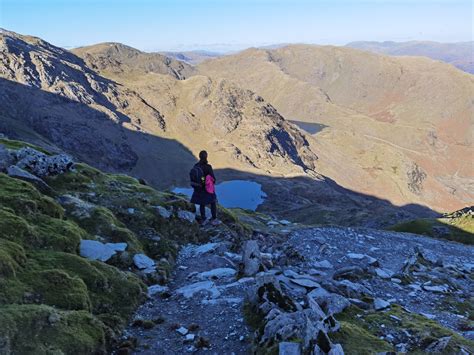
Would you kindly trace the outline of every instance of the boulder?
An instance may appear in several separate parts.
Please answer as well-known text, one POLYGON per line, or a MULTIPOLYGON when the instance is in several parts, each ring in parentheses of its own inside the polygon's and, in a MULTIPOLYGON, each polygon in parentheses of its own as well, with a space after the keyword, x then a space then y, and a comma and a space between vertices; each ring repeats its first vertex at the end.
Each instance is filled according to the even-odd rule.
POLYGON ((344 297, 338 294, 330 293, 323 289, 326 292, 310 292, 307 296, 313 298, 324 311, 328 315, 332 315, 340 313, 350 306, 350 301, 344 297))
POLYGON ((194 223, 195 221, 195 214, 191 212, 182 210, 179 210, 177 214, 178 218, 179 218, 190 223, 194 223))
POLYGON ((374 306, 375 310, 382 310, 390 307, 390 303, 380 298, 375 298, 374 301, 374 306))
POLYGON ((133 258, 133 261, 135 265, 138 269, 149 269, 154 268, 155 264, 155 261, 144 254, 135 254, 133 258))
POLYGON ((333 267, 333 265, 327 260, 323 260, 321 261, 312 263, 312 265, 314 268, 325 269, 332 269, 333 267))
POLYGON ((374 271, 377 276, 383 279, 390 279, 394 274, 391 270, 379 268, 375 268, 375 270, 374 271))
POLYGON ((107 245, 98 241, 92 240, 81 240, 80 245, 80 255, 90 260, 97 260, 105 262, 109 260, 112 256, 116 254, 116 252, 114 249, 107 245))
POLYGON ((303 278, 299 278, 297 279, 290 279, 290 281, 300 286, 311 289, 320 287, 320 284, 312 280, 303 278))
POLYGON ((368 275, 361 267, 355 266, 346 266, 348 267, 343 267, 336 270, 333 275, 333 279, 338 280, 343 279, 347 279, 356 280, 365 277, 369 276, 368 275))
POLYGON ((15 155, 18 161, 16 165, 23 169, 27 169, 36 176, 40 177, 56 175, 64 173, 72 169, 74 163, 71 157, 65 154, 60 154, 52 156, 49 156, 30 147, 26 147, 17 151, 15 155))
POLYGON ((232 277, 236 275, 236 270, 231 268, 218 268, 204 272, 198 273, 196 276, 197 279, 216 279, 232 277))
POLYGON ((109 247, 115 251, 117 252, 121 252, 125 251, 128 245, 124 242, 122 243, 106 243, 105 245, 109 247))
POLYGON ((57 198, 58 203, 65 208, 74 216, 80 219, 90 218, 92 212, 96 207, 94 204, 84 201, 74 196, 66 194, 61 196, 57 198))
POLYGON ((243 261, 243 271, 244 275, 249 276, 255 275, 256 273, 260 271, 261 261, 261 257, 258 245, 255 240, 249 240, 244 243, 243 248, 242 263, 243 261))
POLYGON ((192 284, 186 285, 176 290, 176 293, 186 298, 191 298, 197 293, 201 292, 205 292, 210 294, 211 298, 216 298, 220 296, 220 293, 217 288, 214 282, 210 281, 202 281, 192 284))
POLYGON ((440 354, 445 352, 445 350, 449 344, 450 340, 451 340, 451 336, 447 336, 439 339, 430 344, 425 350, 427 353, 431 353, 440 354))
POLYGON ((155 208, 157 212, 161 217, 165 219, 169 219, 171 216, 171 212, 165 208, 161 206, 156 206, 155 208))
POLYGON ((160 295, 169 291, 169 287, 156 284, 157 285, 152 285, 148 287, 148 291, 147 293, 149 297, 152 297, 156 295, 160 295))
POLYGON ((31 183, 37 187, 40 191, 45 192, 50 192, 51 188, 42 179, 32 174, 27 171, 22 169, 17 166, 13 165, 12 165, 7 168, 7 174, 11 177, 26 181, 31 183))

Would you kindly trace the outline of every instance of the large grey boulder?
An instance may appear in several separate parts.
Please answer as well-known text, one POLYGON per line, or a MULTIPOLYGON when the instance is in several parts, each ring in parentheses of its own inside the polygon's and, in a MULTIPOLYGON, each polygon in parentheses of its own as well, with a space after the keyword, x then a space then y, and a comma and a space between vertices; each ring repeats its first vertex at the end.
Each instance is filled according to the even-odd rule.
POLYGON ((80 255, 90 260, 97 260, 105 262, 109 260, 112 256, 116 254, 116 251, 110 246, 95 240, 81 240, 80 245, 80 255))
POLYGON ((12 165, 7 168, 7 174, 11 177, 15 178, 32 183, 34 185, 40 190, 44 192, 52 191, 51 190, 51 188, 40 178, 32 174, 27 171, 22 169, 17 166, 13 165, 12 165))
POLYGON ((17 166, 23 169, 27 169, 37 176, 41 177, 62 174, 73 168, 73 161, 71 157, 65 154, 60 154, 52 156, 49 156, 30 147, 26 147, 16 151, 17 166))
POLYGON ((133 258, 133 261, 135 265, 138 269, 149 269, 154 267, 155 265, 155 261, 144 254, 135 254, 133 258))
POLYGON ((243 265, 243 269, 244 275, 249 276, 255 275, 260 269, 261 263, 261 257, 259 248, 257 242, 254 240, 249 240, 244 243, 243 248, 243 253, 242 257, 243 265))

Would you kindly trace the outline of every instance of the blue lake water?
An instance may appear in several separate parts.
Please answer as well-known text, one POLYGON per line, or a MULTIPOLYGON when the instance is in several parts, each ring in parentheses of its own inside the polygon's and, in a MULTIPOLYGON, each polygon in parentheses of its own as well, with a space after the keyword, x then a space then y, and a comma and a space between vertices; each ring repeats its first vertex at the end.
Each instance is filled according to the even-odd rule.
POLYGON ((323 129, 328 127, 328 126, 323 124, 317 123, 313 123, 297 121, 289 121, 292 123, 296 125, 303 130, 311 134, 316 134, 322 131, 323 129))
MULTIPOLYGON (((219 204, 227 208, 240 208, 252 210, 256 210, 257 207, 264 202, 265 197, 267 196, 260 186, 262 185, 252 181, 238 180, 233 180, 220 183, 216 185, 216 192, 219 204)), ((193 188, 181 188, 177 187, 172 190, 175 193, 182 193, 190 198, 193 192, 193 188)))

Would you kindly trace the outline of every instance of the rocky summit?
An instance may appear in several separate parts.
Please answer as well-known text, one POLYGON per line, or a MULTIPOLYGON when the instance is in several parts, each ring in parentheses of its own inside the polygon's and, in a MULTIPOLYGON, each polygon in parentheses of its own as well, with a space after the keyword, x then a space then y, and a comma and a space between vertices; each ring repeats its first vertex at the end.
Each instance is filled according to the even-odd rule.
POLYGON ((66 51, 36 37, 0 29, 0 355, 91 354, 235 354, 326 355, 359 354, 474 354, 474 214, 472 204, 472 165, 465 163, 473 148, 470 133, 473 77, 453 67, 424 58, 397 58, 344 47, 297 45, 248 50, 225 56, 204 52, 147 53, 113 41, 66 51), (208 151, 220 189, 232 180, 237 201, 245 195, 243 180, 258 186, 256 210, 228 206, 218 191, 217 222, 200 218, 199 208, 177 191, 187 191, 189 172, 202 148, 208 151))

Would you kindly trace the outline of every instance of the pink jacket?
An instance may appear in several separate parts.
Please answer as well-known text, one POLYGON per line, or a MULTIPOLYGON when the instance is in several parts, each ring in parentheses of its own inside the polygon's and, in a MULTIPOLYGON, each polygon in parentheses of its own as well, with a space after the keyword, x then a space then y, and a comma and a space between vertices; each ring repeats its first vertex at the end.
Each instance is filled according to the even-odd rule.
POLYGON ((213 177, 211 175, 207 175, 205 181, 205 188, 208 193, 213 194, 215 193, 215 186, 213 177))

